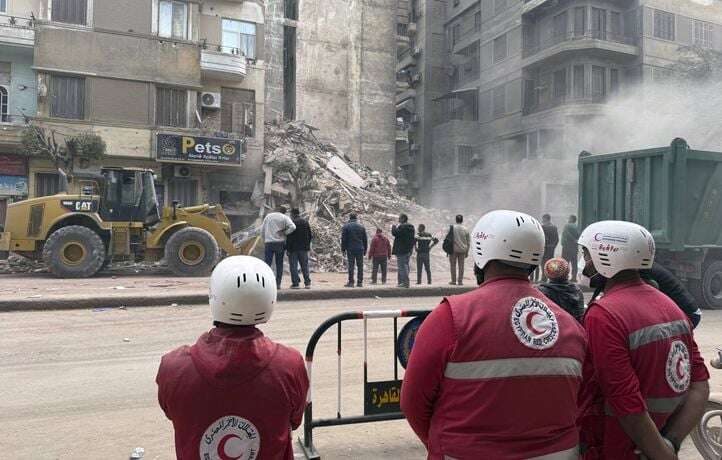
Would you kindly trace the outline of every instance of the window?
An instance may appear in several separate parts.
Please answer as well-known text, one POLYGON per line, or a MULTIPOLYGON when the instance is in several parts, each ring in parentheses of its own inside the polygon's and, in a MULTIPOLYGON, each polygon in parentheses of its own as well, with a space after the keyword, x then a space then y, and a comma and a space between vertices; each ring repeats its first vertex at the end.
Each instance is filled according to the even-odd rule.
POLYGON ((255 91, 227 88, 222 88, 221 93, 221 130, 225 132, 230 132, 237 133, 243 136, 251 137, 255 136, 255 91))
POLYGON ((0 12, 6 12, 7 10, 6 0, 0 0, 0 12))
POLYGON ((0 122, 9 122, 8 99, 8 91, 6 87, 0 85, 0 122))
POLYGON ((705 48, 712 48, 712 41, 713 25, 707 22, 694 20, 693 23, 693 41, 694 45, 699 46, 705 48))
POLYGON ((592 8, 591 25, 592 38, 597 39, 606 40, 606 15, 607 11, 603 9, 596 8, 592 8))
POLYGON ((156 125, 160 126, 179 127, 186 127, 187 123, 187 94, 186 90, 164 87, 156 87, 156 125))
POLYGON ((593 102, 598 102, 603 101, 606 95, 606 83, 605 74, 606 68, 597 66, 592 66, 592 98, 593 102))
POLYGON ((243 55, 250 59, 255 59, 256 55, 256 24, 254 23, 227 19, 223 19, 222 23, 223 31, 223 46, 224 52, 243 55))
POLYGON ((52 0, 51 17, 52 21, 74 24, 85 25, 87 17, 87 0, 52 0))
POLYGON ((617 69, 610 69, 610 94, 613 94, 617 92, 619 87, 619 70, 617 69))
POLYGON ((586 31, 586 7, 574 7, 574 35, 578 37, 580 36, 584 36, 586 31))
POLYGON ((451 41, 452 47, 456 45, 459 42, 461 33, 461 24, 456 24, 452 26, 451 33, 451 41))
POLYGON ((673 41, 675 40, 675 18, 674 14, 655 9, 654 14, 654 37, 656 38, 673 41))
POLYGON ((553 75, 553 94, 555 99, 563 99, 567 94, 567 86, 566 69, 560 69, 562 70, 555 71, 553 75))
POLYGON ((575 98, 585 98, 585 65, 575 65, 573 68, 573 94, 575 98))
POLYGON ((457 173, 461 174, 465 173, 469 173, 474 167, 474 150, 472 146, 466 145, 458 145, 457 148, 457 173))
POLYGON ((507 8, 507 0, 494 0, 494 14, 498 14, 507 8))
POLYGON ((35 173, 35 197, 49 196, 58 193, 59 189, 59 175, 56 173, 35 173))
POLYGON ((178 1, 160 0, 159 7, 159 23, 158 30, 160 36, 178 39, 187 39, 188 23, 188 5, 184 2, 178 1))
POLYGON ((85 91, 85 79, 81 77, 73 77, 54 75, 51 78, 50 93, 50 116, 53 117, 73 119, 84 119, 85 91))
POLYGON ((612 36, 612 39, 619 41, 622 37, 622 21, 620 12, 612 11, 610 14, 610 32, 612 36))
POLYGON ((477 32, 481 30, 481 12, 479 11, 477 11, 474 16, 474 30, 477 32))
POLYGON ((297 0, 285 0, 285 9, 284 7, 285 18, 293 20, 298 20, 298 5, 297 0))
POLYGON ((505 103, 505 85, 503 85, 493 89, 493 116, 499 116, 504 114, 506 110, 505 103))
POLYGON ((507 38, 506 33, 494 39, 493 44, 493 59, 494 63, 501 62, 507 58, 507 38))
POLYGON ((560 41, 565 39, 567 34, 568 18, 566 11, 557 15, 553 19, 553 30, 555 41, 560 41))

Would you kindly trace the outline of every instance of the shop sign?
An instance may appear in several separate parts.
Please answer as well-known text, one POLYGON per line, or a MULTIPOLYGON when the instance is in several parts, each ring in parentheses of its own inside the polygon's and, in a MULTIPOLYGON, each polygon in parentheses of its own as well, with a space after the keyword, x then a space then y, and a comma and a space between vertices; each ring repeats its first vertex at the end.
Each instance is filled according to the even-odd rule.
POLYGON ((23 176, 27 175, 25 159, 16 155, 0 154, 0 175, 15 176, 23 176))
POLYGON ((167 162, 183 162, 205 164, 240 165, 244 157, 245 141, 236 139, 218 138, 159 133, 156 137, 156 157, 158 161, 167 162))
POLYGON ((27 177, 23 176, 14 176, 0 175, 0 195, 11 196, 28 196, 28 184, 27 177))

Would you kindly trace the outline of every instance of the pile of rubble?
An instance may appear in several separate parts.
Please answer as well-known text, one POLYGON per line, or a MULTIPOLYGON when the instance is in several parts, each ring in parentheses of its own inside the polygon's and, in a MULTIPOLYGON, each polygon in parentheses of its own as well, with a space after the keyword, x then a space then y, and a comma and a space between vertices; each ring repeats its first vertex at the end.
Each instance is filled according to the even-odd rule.
MULTIPOLYGON (((272 169, 271 193, 277 198, 276 203, 286 203, 301 210, 308 219, 315 236, 311 257, 317 271, 341 271, 345 269, 345 261, 341 252, 340 242, 341 228, 348 220, 348 214, 356 213, 369 234, 369 241, 377 227, 382 228, 389 239, 391 225, 397 223, 399 214, 404 213, 409 216, 409 221, 416 226, 421 223, 425 224, 428 231, 442 241, 454 216, 447 211, 424 208, 400 193, 397 187, 398 181, 394 176, 385 174, 354 162, 332 144, 319 141, 315 134, 316 129, 300 120, 280 124, 270 123, 265 126, 265 166, 272 169)), ((432 264, 436 269, 449 267, 439 243, 439 247, 432 250, 432 264)))
POLYGON ((15 274, 38 273, 46 272, 47 269, 44 263, 30 260, 15 254, 11 253, 6 260, 0 260, 0 274, 15 274))

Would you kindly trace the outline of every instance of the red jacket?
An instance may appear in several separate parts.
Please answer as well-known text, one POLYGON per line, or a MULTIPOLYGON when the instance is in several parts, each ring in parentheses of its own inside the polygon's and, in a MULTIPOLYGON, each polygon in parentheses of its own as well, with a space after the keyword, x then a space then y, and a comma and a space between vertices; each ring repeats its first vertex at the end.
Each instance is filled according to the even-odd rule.
POLYGON ((194 346, 184 346, 168 353, 162 359, 157 377, 159 403, 167 416, 173 422, 177 458, 192 460, 200 459, 237 458, 256 460, 294 459, 290 431, 300 426, 309 384, 302 357, 297 351, 271 341, 254 327, 236 329, 215 328, 201 336, 194 346))
POLYGON ((540 293, 523 277, 500 277, 488 280, 479 288, 469 293, 447 298, 427 317, 417 334, 404 378, 401 395, 401 407, 412 428, 427 447, 429 459, 445 459, 474 460, 479 459, 518 460, 558 453, 554 458, 575 458, 578 441, 578 431, 575 423, 578 411, 577 402, 586 347, 585 332, 575 319, 540 293))
POLYGON ((389 239, 383 235, 376 234, 372 239, 370 247, 368 254, 369 259, 376 258, 387 258, 391 256, 391 245, 389 239))
POLYGON ((685 396, 691 382, 708 380, 709 375, 692 335, 692 327, 684 313, 663 293, 639 280, 615 285, 600 299, 592 303, 584 319, 589 339, 591 359, 584 368, 585 380, 591 382, 584 387, 581 425, 583 442, 588 448, 585 459, 636 460, 633 442, 624 432, 616 418, 647 411, 660 430, 685 396))

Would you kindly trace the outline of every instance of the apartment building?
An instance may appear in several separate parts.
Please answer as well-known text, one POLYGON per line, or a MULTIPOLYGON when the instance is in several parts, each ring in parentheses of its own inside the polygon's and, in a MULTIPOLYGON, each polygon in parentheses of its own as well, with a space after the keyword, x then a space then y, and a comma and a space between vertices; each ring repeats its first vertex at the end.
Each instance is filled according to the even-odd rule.
MULTIPOLYGON (((30 122, 54 131, 60 136, 90 131, 102 137, 107 146, 106 156, 100 161, 79 161, 75 171, 97 172, 100 166, 146 167, 156 171, 159 200, 168 206, 175 200, 186 206, 206 202, 222 203, 235 228, 247 224, 259 214, 250 204, 250 197, 262 178, 265 67, 264 62, 264 5, 252 0, 205 0, 201 2, 180 0, 9 0, 20 9, 17 14, 33 20, 26 59, 30 72, 20 73, 29 79, 33 94, 25 103, 30 122)), ((27 195, 31 197, 54 193, 57 189, 56 172, 49 160, 32 158, 27 163, 27 195)))
MULTIPOLYGON (((443 25, 445 41, 439 48, 443 56, 443 92, 433 100, 440 108, 430 116, 417 105, 415 115, 420 118, 420 125, 432 132, 429 142, 420 142, 421 158, 431 158, 432 172, 429 186, 419 188, 420 199, 435 206, 481 210, 491 207, 513 206, 535 213, 548 211, 561 216, 576 210, 576 155, 581 148, 594 149, 593 145, 581 146, 574 129, 602 115, 617 94, 667 77, 680 56, 680 46, 693 45, 722 51, 722 7, 720 2, 680 0, 448 0, 442 13, 430 20, 443 25)), ((438 2, 424 0, 427 7, 438 2)))
POLYGON ((357 0, 267 0, 266 53, 268 57, 266 104, 266 118, 271 119, 300 119, 319 129, 317 134, 321 140, 332 142, 351 158, 376 169, 389 171, 393 168, 395 131, 394 116, 395 16, 397 0, 377 0, 372 2, 357 0))

